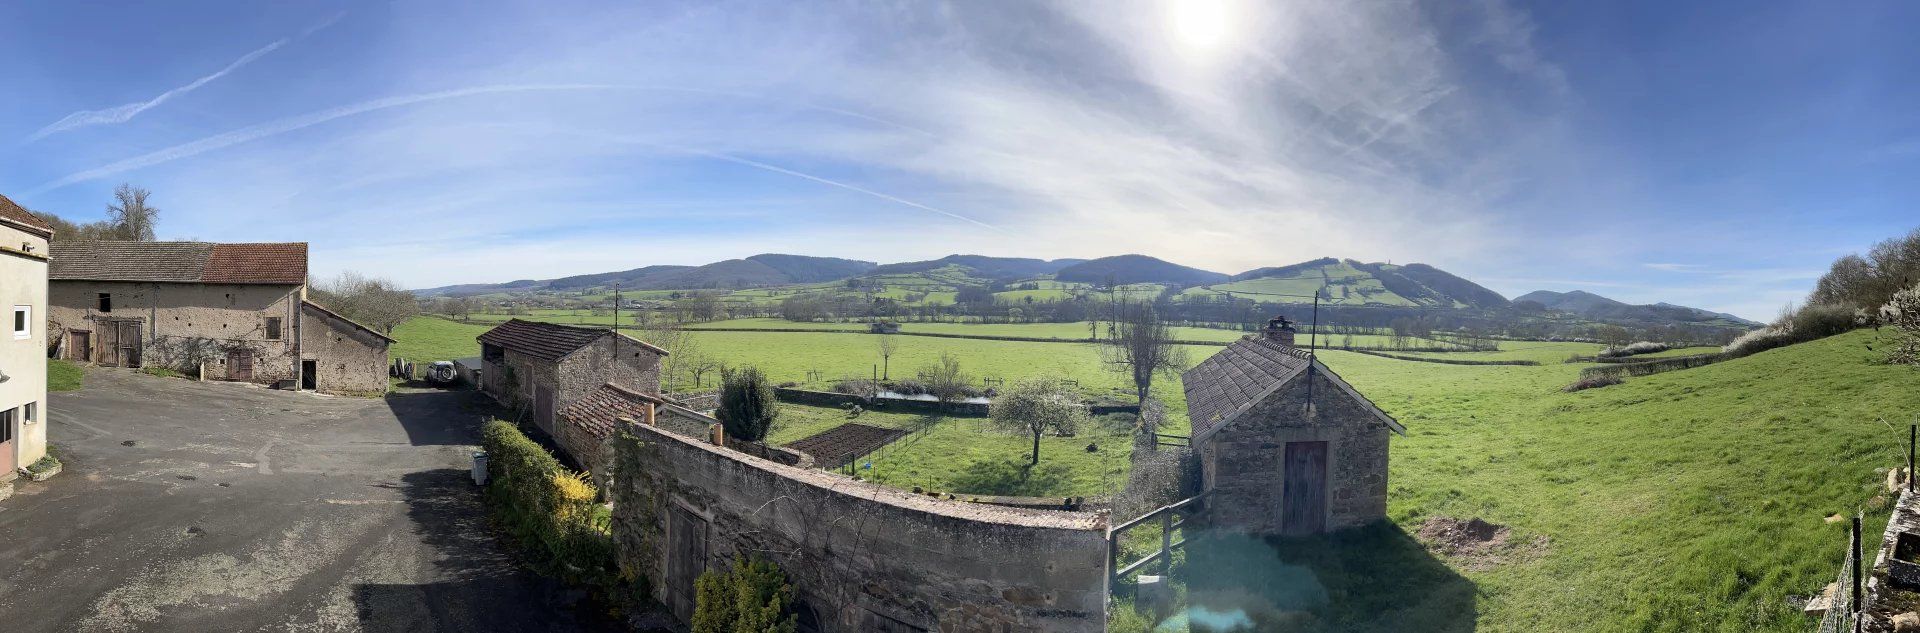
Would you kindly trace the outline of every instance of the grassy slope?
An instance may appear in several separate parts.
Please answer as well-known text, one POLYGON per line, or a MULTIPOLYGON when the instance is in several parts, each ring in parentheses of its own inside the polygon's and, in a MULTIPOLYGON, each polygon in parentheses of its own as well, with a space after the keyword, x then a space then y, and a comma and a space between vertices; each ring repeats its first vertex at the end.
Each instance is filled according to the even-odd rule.
MULTIPOLYGON (((1874 332, 1858 332, 1716 365, 1634 379, 1622 385, 1567 394, 1554 389, 1572 380, 1581 365, 1549 364, 1538 367, 1448 367, 1333 352, 1325 354, 1330 365, 1410 428, 1410 437, 1394 440, 1389 515, 1410 532, 1428 515, 1477 516, 1552 540, 1548 554, 1536 561, 1465 574, 1478 586, 1479 631, 1584 630, 1805 630, 1808 621, 1785 602, 1786 595, 1813 593, 1835 577, 1846 537, 1845 525, 1825 523, 1821 517, 1862 508, 1875 493, 1876 469, 1902 461, 1904 434, 1890 429, 1920 420, 1920 371, 1877 362, 1888 341, 1874 332)), ((1870 511, 1868 530, 1878 534, 1886 516, 1870 511)))
POLYGON ((54 392, 78 390, 82 388, 83 378, 83 371, 80 366, 65 360, 47 359, 47 389, 54 392))
POLYGON ((414 317, 396 327, 391 335, 397 340, 390 348, 390 357, 409 359, 421 364, 439 360, 451 360, 479 355, 479 345, 475 338, 490 326, 464 324, 433 317, 414 317))

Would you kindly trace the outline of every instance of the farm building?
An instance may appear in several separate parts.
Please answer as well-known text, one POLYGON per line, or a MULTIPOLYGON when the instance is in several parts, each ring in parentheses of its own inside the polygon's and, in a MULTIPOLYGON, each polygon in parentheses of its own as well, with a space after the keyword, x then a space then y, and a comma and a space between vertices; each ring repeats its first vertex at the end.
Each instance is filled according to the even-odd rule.
POLYGON ((608 383, 565 405, 558 412, 558 423, 553 434, 554 442, 574 457, 578 465, 602 478, 609 457, 607 441, 624 420, 651 425, 655 424, 655 407, 667 402, 659 396, 608 383))
POLYGON ((1303 535, 1362 525, 1385 517, 1390 433, 1406 434, 1404 428, 1304 350, 1294 346, 1294 329, 1277 317, 1262 332, 1234 343, 1182 375, 1193 430, 1192 445, 1199 456, 1210 521, 1217 528, 1261 534, 1303 535))
POLYGON ((53 233, 45 222, 0 195, 0 309, 6 310, 6 335, 0 335, 0 498, 8 494, 17 468, 26 467, 47 455, 46 410, 47 371, 46 356, 48 339, 43 317, 47 308, 48 243, 53 233))
POLYGON ((503 405, 528 411, 536 424, 550 436, 559 437, 555 424, 558 412, 608 384, 638 394, 658 394, 661 363, 667 352, 660 348, 608 329, 576 326, 512 319, 477 336, 482 348, 482 389, 503 405))
POLYGON ((328 392, 377 393, 385 390, 388 337, 307 300, 307 245, 303 243, 101 242, 54 242, 50 249, 50 330, 58 357, 114 367, 161 366, 210 378, 269 384, 328 392))

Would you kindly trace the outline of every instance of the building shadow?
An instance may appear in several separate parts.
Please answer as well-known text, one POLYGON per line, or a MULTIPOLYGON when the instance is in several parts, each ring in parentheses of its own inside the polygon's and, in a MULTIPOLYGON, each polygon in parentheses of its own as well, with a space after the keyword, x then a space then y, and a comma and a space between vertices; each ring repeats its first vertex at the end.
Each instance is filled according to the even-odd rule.
POLYGON ((406 474, 401 481, 408 516, 421 542, 431 549, 432 570, 422 570, 423 583, 356 584, 352 598, 362 630, 378 632, 467 631, 624 631, 582 592, 537 575, 517 564, 507 542, 491 527, 480 492, 464 469, 439 469, 406 474))
POLYGON ((418 446, 479 444, 479 430, 484 421, 500 414, 497 406, 476 391, 427 389, 388 392, 384 400, 408 437, 410 444, 418 446))
POLYGON ((1233 533, 1203 533, 1192 536, 1176 574, 1187 579, 1189 610, 1174 617, 1186 620, 1193 631, 1368 632, 1416 631, 1459 633, 1474 631, 1477 591, 1473 583, 1450 568, 1395 524, 1380 522, 1369 526, 1311 537, 1261 539, 1233 533))

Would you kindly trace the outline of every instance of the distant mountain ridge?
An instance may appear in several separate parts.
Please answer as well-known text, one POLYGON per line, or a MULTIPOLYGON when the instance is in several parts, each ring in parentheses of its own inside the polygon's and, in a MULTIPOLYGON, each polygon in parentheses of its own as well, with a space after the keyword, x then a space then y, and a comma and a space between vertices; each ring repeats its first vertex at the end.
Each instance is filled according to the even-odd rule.
POLYGON ((1567 292, 1533 291, 1515 298, 1514 303, 1526 301, 1538 303, 1550 310, 1572 313, 1594 319, 1695 322, 1719 319, 1745 325, 1756 326, 1760 324, 1734 315, 1667 303, 1638 305, 1630 304, 1581 290, 1567 292))
POLYGON ((1181 285, 1196 285, 1228 280, 1228 275, 1175 264, 1153 257, 1136 254, 1129 254, 1088 260, 1061 269, 1055 273, 1055 280, 1099 284, 1109 283, 1120 284, 1153 283, 1181 285))
POLYGON ((1054 274, 1067 267, 1087 261, 1082 259, 1062 259, 1048 260, 1025 258, 956 254, 932 260, 879 265, 865 272, 864 276, 919 273, 950 266, 959 266, 970 269, 981 278, 1008 280, 1054 274))

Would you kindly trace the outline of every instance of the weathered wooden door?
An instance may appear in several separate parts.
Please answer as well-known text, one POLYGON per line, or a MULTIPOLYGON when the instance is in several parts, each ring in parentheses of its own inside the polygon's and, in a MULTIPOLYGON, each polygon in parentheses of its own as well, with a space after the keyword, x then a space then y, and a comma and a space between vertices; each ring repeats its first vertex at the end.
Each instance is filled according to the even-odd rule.
POLYGON ((669 546, 667 554, 667 593, 668 605, 675 615, 683 620, 691 620, 695 606, 696 580, 706 570, 707 520, 678 506, 672 506, 669 511, 669 546))
POLYGON ((113 322, 106 322, 101 324, 101 339, 98 348, 90 361, 103 366, 120 366, 118 357, 119 351, 117 340, 118 330, 117 324, 113 322))
POLYGON ((228 351, 227 358, 227 371, 229 380, 242 381, 251 381, 253 377, 253 358, 250 352, 239 350, 228 351))
POLYGON ((551 389, 542 385, 536 385, 534 390, 535 394, 534 400, 535 418, 536 422, 541 429, 551 434, 555 431, 554 426, 555 406, 553 393, 551 389))
POLYGON ((1289 535, 1317 534, 1324 531, 1327 506, 1327 463, 1328 443, 1324 441, 1287 442, 1285 453, 1284 493, 1282 516, 1282 532, 1289 535))
POLYGON ((90 343, 91 333, 87 331, 69 331, 69 346, 67 352, 67 359, 85 362, 92 362, 91 348, 90 343))
POLYGON ((138 321, 121 321, 115 323, 116 337, 116 359, 115 366, 137 368, 141 366, 140 352, 142 348, 141 343, 142 336, 141 331, 142 323, 138 321))
POLYGON ((18 408, 12 408, 0 412, 0 473, 11 473, 19 466, 15 463, 16 437, 18 422, 21 414, 18 408))

